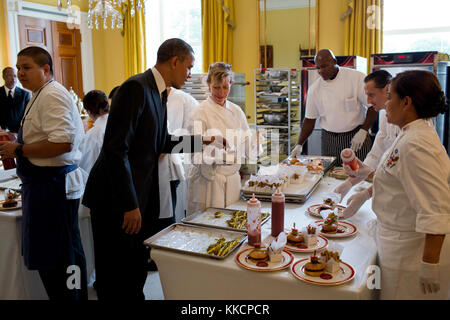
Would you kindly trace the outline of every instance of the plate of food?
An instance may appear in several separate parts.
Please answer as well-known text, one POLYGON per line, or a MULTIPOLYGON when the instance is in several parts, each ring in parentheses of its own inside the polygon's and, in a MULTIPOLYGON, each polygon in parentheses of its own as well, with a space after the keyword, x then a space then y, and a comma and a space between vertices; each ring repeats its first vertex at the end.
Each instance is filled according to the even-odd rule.
POLYGON ((294 261, 294 257, 289 251, 283 250, 281 254, 282 258, 276 261, 271 261, 269 254, 269 252, 266 247, 254 247, 245 249, 237 253, 235 257, 235 260, 238 265, 244 268, 249 270, 265 272, 276 271, 282 270, 288 267, 294 261))
POLYGON ((333 215, 336 218, 332 218, 330 213, 330 216, 325 220, 319 220, 315 221, 319 228, 319 233, 324 236, 328 238, 342 238, 351 236, 356 234, 357 230, 356 226, 348 222, 340 221, 337 220, 337 216, 333 215))
POLYGON ((355 269, 349 264, 342 261, 333 263, 338 267, 333 270, 328 268, 329 263, 324 260, 314 255, 309 258, 305 258, 297 261, 290 268, 292 274, 298 279, 312 284, 326 286, 331 286, 340 285, 350 281, 355 277, 355 269))
POLYGON ((320 235, 316 235, 315 227, 308 225, 306 233, 300 232, 296 229, 294 223, 294 227, 287 235, 287 242, 285 246, 285 249, 292 252, 301 253, 307 253, 321 250, 327 247, 329 241, 324 237, 320 235))
POLYGON ((335 205, 333 209, 333 207, 330 206, 325 204, 315 204, 317 205, 312 205, 308 207, 306 211, 311 215, 315 217, 319 217, 322 218, 321 212, 324 210, 334 210, 334 208, 338 209, 338 213, 340 217, 344 209, 346 209, 346 207, 341 205, 335 205))
POLYGON ((7 191, 5 191, 6 196, 5 197, 6 199, 0 201, 0 209, 1 211, 10 210, 16 210, 22 208, 22 205, 21 194, 15 191, 11 190, 7 191))

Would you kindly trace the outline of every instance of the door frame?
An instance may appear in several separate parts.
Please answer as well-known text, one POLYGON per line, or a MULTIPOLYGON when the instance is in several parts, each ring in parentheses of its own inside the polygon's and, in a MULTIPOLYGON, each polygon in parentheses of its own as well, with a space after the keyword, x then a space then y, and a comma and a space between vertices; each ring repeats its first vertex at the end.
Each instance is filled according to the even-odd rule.
MULTIPOLYGON (((10 46, 10 52, 13 66, 16 66, 17 54, 20 50, 19 30, 18 21, 18 15, 62 22, 68 22, 68 16, 67 9, 63 7, 60 12, 57 7, 45 5, 19 0, 7 0, 7 10, 10 46)), ((83 91, 86 93, 95 88, 94 63, 93 60, 92 35, 92 30, 87 27, 87 12, 80 12, 81 55, 83 85, 83 91)))

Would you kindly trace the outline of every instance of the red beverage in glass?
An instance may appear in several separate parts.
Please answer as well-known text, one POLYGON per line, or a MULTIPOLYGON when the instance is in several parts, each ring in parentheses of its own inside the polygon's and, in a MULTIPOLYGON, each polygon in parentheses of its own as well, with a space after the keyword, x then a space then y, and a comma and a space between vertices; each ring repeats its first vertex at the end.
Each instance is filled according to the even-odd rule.
MULTIPOLYGON (((2 160, 3 166, 5 170, 16 168, 15 160, 12 158, 7 158, 2 160)), ((10 141, 9 137, 7 132, 0 132, 0 141, 10 141)))
POLYGON ((284 194, 280 192, 279 187, 276 192, 272 195, 272 215, 271 219, 272 227, 271 234, 273 237, 277 237, 280 233, 284 231, 285 199, 285 198, 284 194))

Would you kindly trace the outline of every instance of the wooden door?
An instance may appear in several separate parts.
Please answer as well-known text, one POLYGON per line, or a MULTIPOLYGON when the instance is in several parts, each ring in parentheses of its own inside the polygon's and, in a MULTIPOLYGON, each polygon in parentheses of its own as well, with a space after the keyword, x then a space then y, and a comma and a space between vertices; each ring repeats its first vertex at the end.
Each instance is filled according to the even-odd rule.
POLYGON ((55 78, 69 90, 72 88, 79 97, 83 98, 84 96, 82 80, 81 54, 81 35, 79 29, 68 29, 66 23, 52 21, 53 47, 55 71, 55 78))
POLYGON ((18 15, 19 33, 20 49, 31 46, 39 46, 45 49, 53 56, 52 24, 49 20, 27 17, 18 15))
POLYGON ((79 29, 68 29, 65 23, 41 19, 22 16, 18 16, 18 20, 20 37, 20 49, 30 46, 40 46, 46 49, 52 55, 54 79, 64 85, 67 90, 73 89, 81 99, 84 95, 82 81, 81 54, 81 35, 79 29))

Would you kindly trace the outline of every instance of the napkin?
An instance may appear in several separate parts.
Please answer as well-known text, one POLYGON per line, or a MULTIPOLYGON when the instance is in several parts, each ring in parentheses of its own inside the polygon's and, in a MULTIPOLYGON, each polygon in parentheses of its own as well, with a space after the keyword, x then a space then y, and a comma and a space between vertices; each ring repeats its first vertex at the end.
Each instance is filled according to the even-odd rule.
POLYGON ((269 257, 270 261, 273 262, 280 262, 282 259, 282 251, 287 242, 287 237, 285 233, 286 232, 281 232, 275 240, 273 240, 268 249, 269 257))

